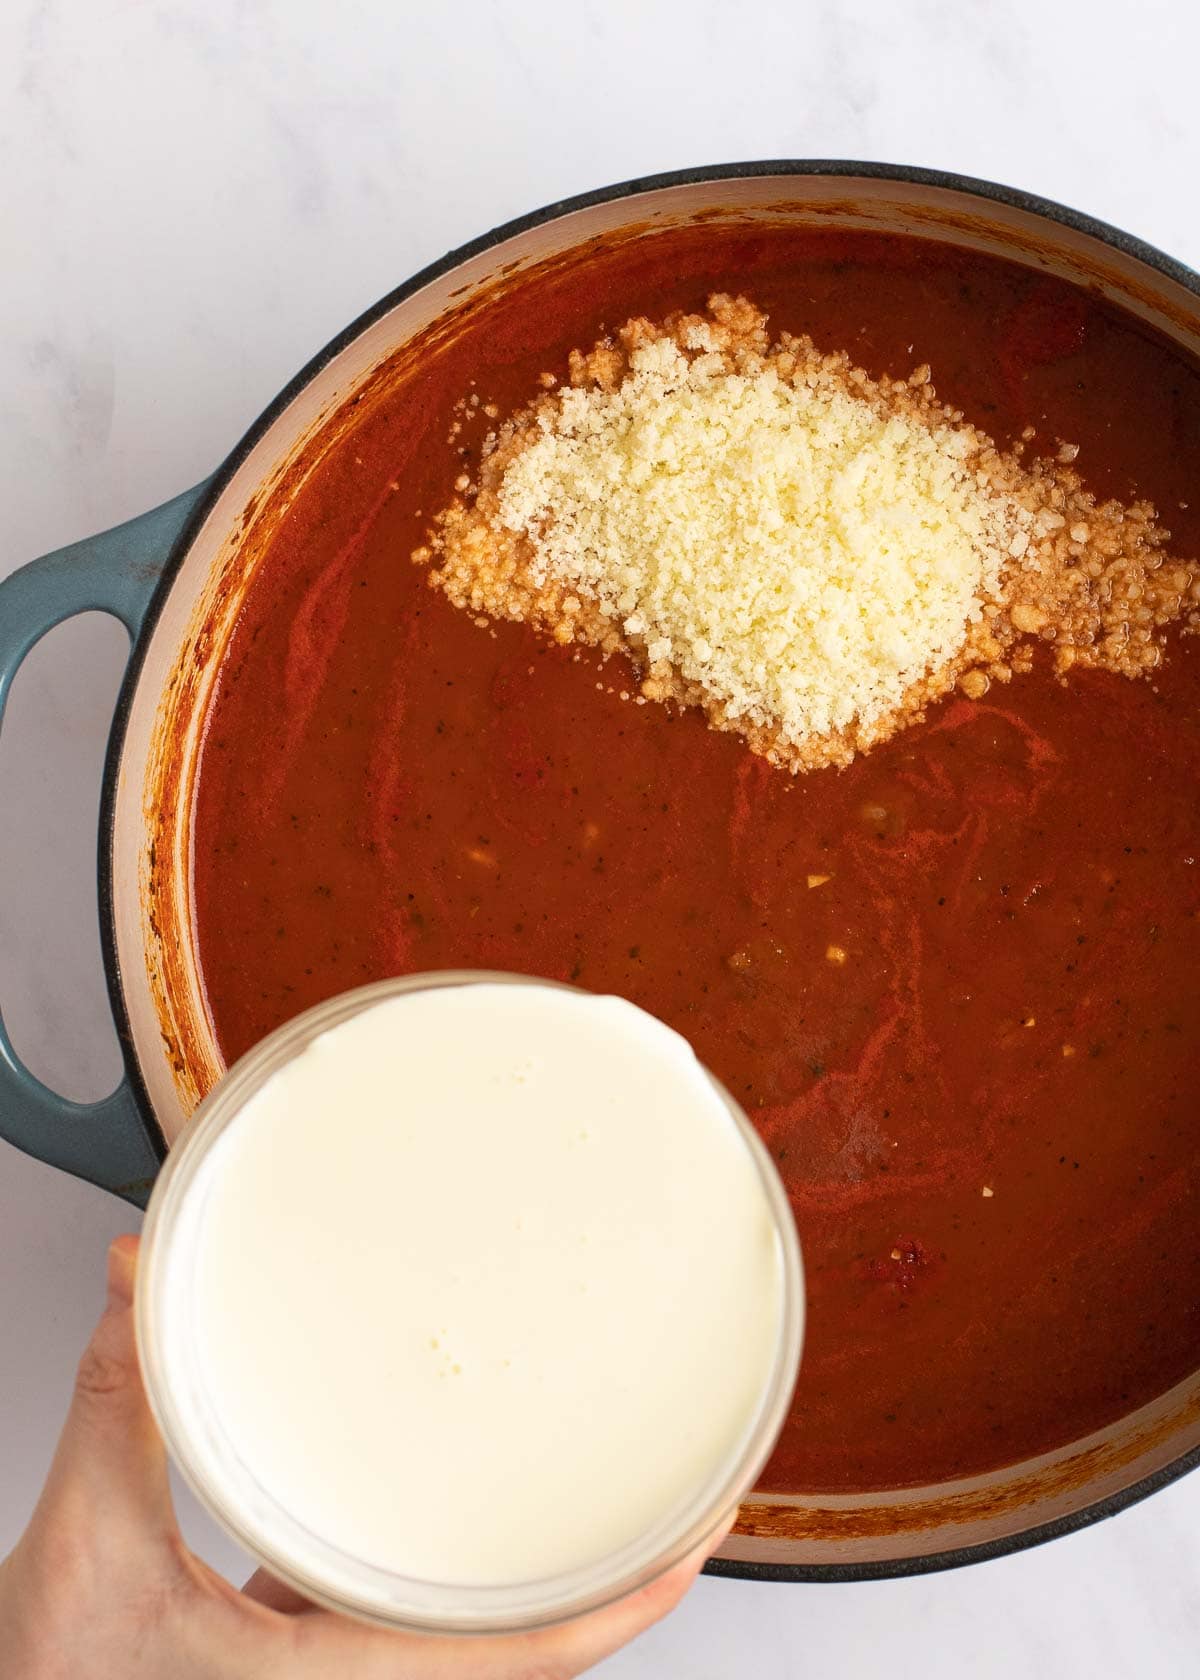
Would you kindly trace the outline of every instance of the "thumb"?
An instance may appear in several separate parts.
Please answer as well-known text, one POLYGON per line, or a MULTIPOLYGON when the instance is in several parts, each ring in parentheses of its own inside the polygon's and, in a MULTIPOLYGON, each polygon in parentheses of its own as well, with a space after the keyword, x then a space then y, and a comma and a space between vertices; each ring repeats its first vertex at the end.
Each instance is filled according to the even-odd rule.
POLYGON ((137 1355, 133 1305, 138 1239, 126 1234, 109 1247, 106 1306, 78 1366, 73 1397, 41 1503, 60 1513, 64 1503, 78 1520, 123 1521, 130 1525, 152 1528, 156 1535, 175 1525, 168 1480, 166 1454, 146 1398, 137 1355))

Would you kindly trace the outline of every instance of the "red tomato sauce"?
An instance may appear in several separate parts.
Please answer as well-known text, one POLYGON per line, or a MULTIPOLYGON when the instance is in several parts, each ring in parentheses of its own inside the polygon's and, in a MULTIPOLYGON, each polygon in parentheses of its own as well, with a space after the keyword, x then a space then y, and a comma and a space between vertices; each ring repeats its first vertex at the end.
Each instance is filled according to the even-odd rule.
POLYGON ((481 432, 446 443, 454 402, 473 388, 506 411, 534 393, 538 374, 629 316, 699 306, 712 289, 743 291, 770 311, 772 329, 804 331, 880 375, 930 362, 939 393, 1003 442, 1033 423, 1040 447, 1080 443, 1079 469, 1097 492, 1154 500, 1180 554, 1200 553, 1200 375, 1165 340, 1087 293, 999 260, 893 237, 813 231, 699 229, 660 234, 499 298, 484 320, 368 411, 300 493, 256 573, 218 683, 196 794, 193 871, 201 965, 220 1046, 231 1059, 292 1014, 339 990, 390 974, 454 966, 514 969, 624 994, 679 1028, 754 1117, 788 1184, 807 1262, 809 1334, 793 1412, 762 1485, 778 1491, 854 1490, 926 1483, 1009 1464, 1101 1427, 1166 1389, 1200 1363, 1200 822, 1200 646, 1175 640, 1153 684, 1084 672, 1064 687, 1039 672, 972 704, 958 698, 850 768, 792 779, 691 715, 621 701, 630 673, 542 645, 521 626, 482 630, 429 589, 409 557, 481 432))

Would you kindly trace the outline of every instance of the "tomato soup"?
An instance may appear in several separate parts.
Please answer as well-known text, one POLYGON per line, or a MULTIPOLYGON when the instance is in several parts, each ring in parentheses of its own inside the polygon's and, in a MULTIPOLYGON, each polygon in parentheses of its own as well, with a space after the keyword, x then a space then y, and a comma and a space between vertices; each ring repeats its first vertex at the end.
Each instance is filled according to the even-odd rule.
POLYGON ((564 375, 568 352, 635 315, 699 308, 712 290, 743 292, 769 312, 771 332, 804 332, 880 376, 929 362, 939 394, 1004 445, 1035 426, 1033 449, 1079 444, 1078 469, 1097 494, 1152 499, 1179 555, 1200 554, 1200 374, 1141 323, 1070 285, 990 257, 872 233, 707 227, 657 233, 515 286, 407 377, 376 396, 303 486, 256 569, 213 699, 197 787, 192 861, 200 962, 216 1034, 230 1060, 305 1006, 369 979, 454 966, 513 970, 625 996, 679 1029, 755 1120, 787 1184, 804 1247, 809 1299, 807 1346, 793 1411, 762 1485, 781 1492, 878 1489, 935 1482, 1017 1462, 1108 1424, 1171 1386, 1200 1363, 1200 823, 1200 648, 1175 635, 1152 682, 1082 671, 1063 685, 1041 668, 976 702, 956 697, 852 766, 792 778, 691 713, 632 703, 634 673, 508 623, 482 628, 431 590, 410 557, 483 434, 453 431, 457 403, 472 390, 502 413, 530 398, 543 371, 564 375))

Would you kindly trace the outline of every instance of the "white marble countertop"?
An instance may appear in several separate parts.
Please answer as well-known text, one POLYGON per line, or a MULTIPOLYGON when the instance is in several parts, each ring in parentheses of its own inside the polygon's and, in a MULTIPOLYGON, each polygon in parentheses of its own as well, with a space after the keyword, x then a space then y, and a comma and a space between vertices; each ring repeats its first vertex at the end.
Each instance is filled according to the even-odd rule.
MULTIPOLYGON (((4 0, 0 15, 0 571, 132 515, 205 476, 296 367, 359 310, 443 250, 533 206, 616 179, 701 162, 785 155, 871 158, 936 166, 1016 184, 1098 214, 1200 267, 1200 108, 1195 89, 1200 13, 1182 0, 846 0, 680 4, 662 0, 416 5, 403 0, 4 0)), ((784 1586, 704 1580, 676 1617, 605 1666, 610 1680, 781 1680, 805 1674, 933 1680, 1191 1675, 1200 1670, 1200 1475, 1111 1521, 1038 1551, 942 1576, 859 1586, 784 1586)), ((34 1068, 73 1096, 99 1095, 120 1066, 101 981, 92 874, 100 754, 123 657, 123 633, 95 616, 53 632, 19 677, 0 751, 0 998, 18 1045, 34 1068)), ((75 1360, 98 1306, 104 1243, 135 1219, 119 1202, 0 1147, 0 1553, 22 1528, 47 1464, 75 1360)), ((237 1576, 244 1563, 185 1500, 186 1531, 210 1560, 237 1576)))

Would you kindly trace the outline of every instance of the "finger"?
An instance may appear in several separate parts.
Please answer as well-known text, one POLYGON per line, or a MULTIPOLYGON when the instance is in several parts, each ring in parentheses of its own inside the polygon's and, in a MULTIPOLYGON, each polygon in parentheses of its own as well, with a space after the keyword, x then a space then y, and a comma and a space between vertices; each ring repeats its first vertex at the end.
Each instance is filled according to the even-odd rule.
POLYGON ((672 1612, 690 1589, 706 1561, 723 1542, 737 1518, 736 1506, 713 1533, 671 1570, 647 1586, 612 1605, 563 1626, 529 1636, 528 1655, 552 1672, 576 1676, 608 1657, 672 1612))
POLYGON ((119 1237, 108 1250, 107 1303, 78 1367, 74 1393, 41 1504, 53 1508, 67 1501, 93 1524, 100 1513, 106 1525, 118 1522, 174 1528, 165 1450, 146 1399, 136 1349, 133 1303, 138 1241, 133 1235, 119 1237))
POLYGON ((318 1608, 308 1599, 289 1586, 280 1581, 265 1569, 259 1568, 241 1589, 244 1596, 269 1608, 288 1615, 295 1615, 313 1612, 318 1608))

